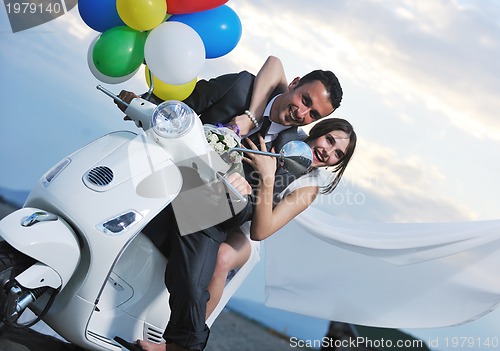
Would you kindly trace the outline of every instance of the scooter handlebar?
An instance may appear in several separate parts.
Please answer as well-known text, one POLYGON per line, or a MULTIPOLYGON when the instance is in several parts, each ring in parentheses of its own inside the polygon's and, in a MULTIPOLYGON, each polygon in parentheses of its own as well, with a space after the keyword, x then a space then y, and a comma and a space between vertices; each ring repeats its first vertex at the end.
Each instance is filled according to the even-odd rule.
POLYGON ((107 95, 112 98, 117 102, 121 103, 124 106, 128 108, 129 107, 129 103, 126 102, 118 96, 113 93, 102 86, 98 84, 96 88, 107 95))
POLYGON ((115 94, 98 84, 97 89, 101 91, 110 97, 115 101, 120 104, 126 107, 125 111, 126 115, 132 119, 135 123, 137 127, 142 128, 146 130, 150 127, 151 121, 150 121, 153 111, 158 106, 144 99, 140 98, 135 98, 129 103, 128 103, 115 94))

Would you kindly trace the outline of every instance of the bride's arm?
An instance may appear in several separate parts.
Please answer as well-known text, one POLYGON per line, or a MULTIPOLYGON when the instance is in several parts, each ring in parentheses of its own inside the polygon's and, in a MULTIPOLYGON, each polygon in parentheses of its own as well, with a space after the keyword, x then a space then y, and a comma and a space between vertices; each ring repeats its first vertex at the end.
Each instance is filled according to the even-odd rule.
MULTIPOLYGON (((276 165, 276 159, 273 157, 246 153, 244 160, 252 166, 259 174, 259 185, 254 199, 255 203, 250 232, 251 239, 258 241, 266 239, 280 229, 309 206, 313 202, 317 195, 319 190, 318 186, 309 186, 299 188, 293 191, 285 197, 273 208, 273 200, 276 165)), ((265 150, 265 143, 263 138, 259 135, 261 150, 265 150)), ((247 139, 249 146, 253 149, 258 149, 251 141, 247 139)))
POLYGON ((269 189, 259 188, 258 199, 254 209, 254 215, 251 223, 250 236, 252 240, 260 241, 266 239, 284 226, 299 214, 311 205, 318 193, 318 186, 303 187, 295 190, 280 201, 273 209, 272 202, 273 191, 271 186, 269 189))
MULTIPOLYGON (((287 82, 283 66, 279 58, 273 56, 269 56, 261 68, 256 76, 254 83, 251 100, 249 108, 250 114, 254 116, 258 123, 261 123, 263 114, 266 106, 272 94, 275 90, 282 92, 286 91, 287 87, 287 82)), ((251 119, 247 114, 243 113, 233 119, 232 123, 237 124, 240 130, 240 134, 243 136, 247 135, 255 126, 251 119)))

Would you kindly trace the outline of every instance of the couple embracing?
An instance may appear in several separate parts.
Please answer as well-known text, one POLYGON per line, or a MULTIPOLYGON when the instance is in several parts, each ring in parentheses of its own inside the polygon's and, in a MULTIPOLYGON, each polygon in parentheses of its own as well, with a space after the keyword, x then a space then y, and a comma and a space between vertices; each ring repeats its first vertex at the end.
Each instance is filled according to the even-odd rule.
MULTIPOLYGON (((241 194, 251 198, 244 210, 230 220, 199 232, 181 236, 174 218, 160 224, 156 230, 166 237, 170 252, 164 280, 170 293, 171 316, 163 337, 167 344, 156 344, 139 340, 137 345, 146 350, 203 350, 208 342, 209 329, 205 322, 220 300, 229 271, 241 267, 247 260, 250 254, 250 240, 263 240, 272 235, 309 206, 318 194, 326 194, 332 192, 338 184, 355 149, 357 138, 352 126, 348 121, 338 118, 324 118, 332 113, 339 107, 342 97, 342 90, 336 75, 329 71, 316 70, 287 84, 281 60, 271 56, 266 61, 256 77, 245 71, 235 74, 228 74, 209 80, 200 80, 192 93, 184 102, 198 114, 204 124, 231 124, 245 140, 247 149, 278 152, 285 143, 292 140, 304 140, 311 149, 313 156, 312 166, 307 173, 296 177, 277 165, 276 159, 269 156, 246 153, 244 157, 244 177, 235 172, 228 179, 241 194), (308 135, 297 128, 315 122, 308 135), (321 167, 332 167, 331 176, 325 177, 321 167)), ((122 91, 119 96, 127 101, 137 96, 133 93, 122 91)), ((157 103, 161 101, 152 96, 152 101, 157 103)))

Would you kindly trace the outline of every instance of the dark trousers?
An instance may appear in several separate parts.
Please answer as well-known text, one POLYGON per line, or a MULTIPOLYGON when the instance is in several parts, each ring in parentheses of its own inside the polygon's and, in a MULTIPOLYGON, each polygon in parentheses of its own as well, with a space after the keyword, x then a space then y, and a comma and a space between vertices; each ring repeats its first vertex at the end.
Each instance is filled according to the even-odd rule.
POLYGON ((171 312, 169 322, 163 336, 167 343, 174 343, 187 349, 196 350, 203 350, 208 340, 209 330, 206 324, 206 306, 209 299, 208 285, 214 272, 219 247, 226 235, 223 229, 216 226, 203 231, 185 235, 180 235, 172 206, 168 205, 159 215, 153 219, 143 231, 168 259, 165 275, 165 283, 170 295, 169 302, 171 312))
POLYGON ((219 246, 226 239, 226 230, 240 225, 252 217, 252 207, 249 201, 245 209, 229 220, 220 224, 192 234, 180 235, 172 206, 168 206, 143 230, 146 234, 168 258, 165 276, 165 282, 170 294, 169 304, 171 311, 171 316, 163 337, 169 343, 174 343, 187 349, 196 350, 203 350, 208 340, 209 330, 206 324, 206 305, 209 299, 208 285, 214 273, 219 246))
POLYGON ((209 297, 208 286, 214 272, 219 246, 221 242, 217 241, 203 232, 198 232, 182 236, 177 233, 170 233, 170 253, 165 276, 165 281, 170 294, 171 317, 163 336, 167 343, 172 342, 189 350, 203 350, 208 340, 209 334, 209 329, 205 322, 206 318, 206 308, 209 297))

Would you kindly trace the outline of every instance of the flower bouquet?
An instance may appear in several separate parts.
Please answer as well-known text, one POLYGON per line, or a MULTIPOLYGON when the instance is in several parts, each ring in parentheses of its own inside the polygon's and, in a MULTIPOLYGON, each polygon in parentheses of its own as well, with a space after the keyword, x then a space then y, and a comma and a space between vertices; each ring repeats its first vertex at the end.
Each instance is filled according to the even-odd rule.
POLYGON ((231 166, 225 174, 229 174, 237 172, 243 175, 242 153, 236 151, 229 153, 230 149, 241 146, 241 139, 234 130, 226 126, 220 124, 216 126, 209 124, 205 124, 204 127, 205 136, 208 143, 217 154, 220 155, 225 162, 231 166))
MULTIPOLYGON (((217 154, 221 155, 227 153, 232 148, 241 146, 241 138, 231 129, 227 127, 220 125, 218 126, 207 124, 204 127, 205 136, 208 143, 213 149, 217 154)), ((226 155, 230 156, 223 159, 230 164, 241 164, 242 160, 242 154, 239 152, 233 152, 226 155)))

